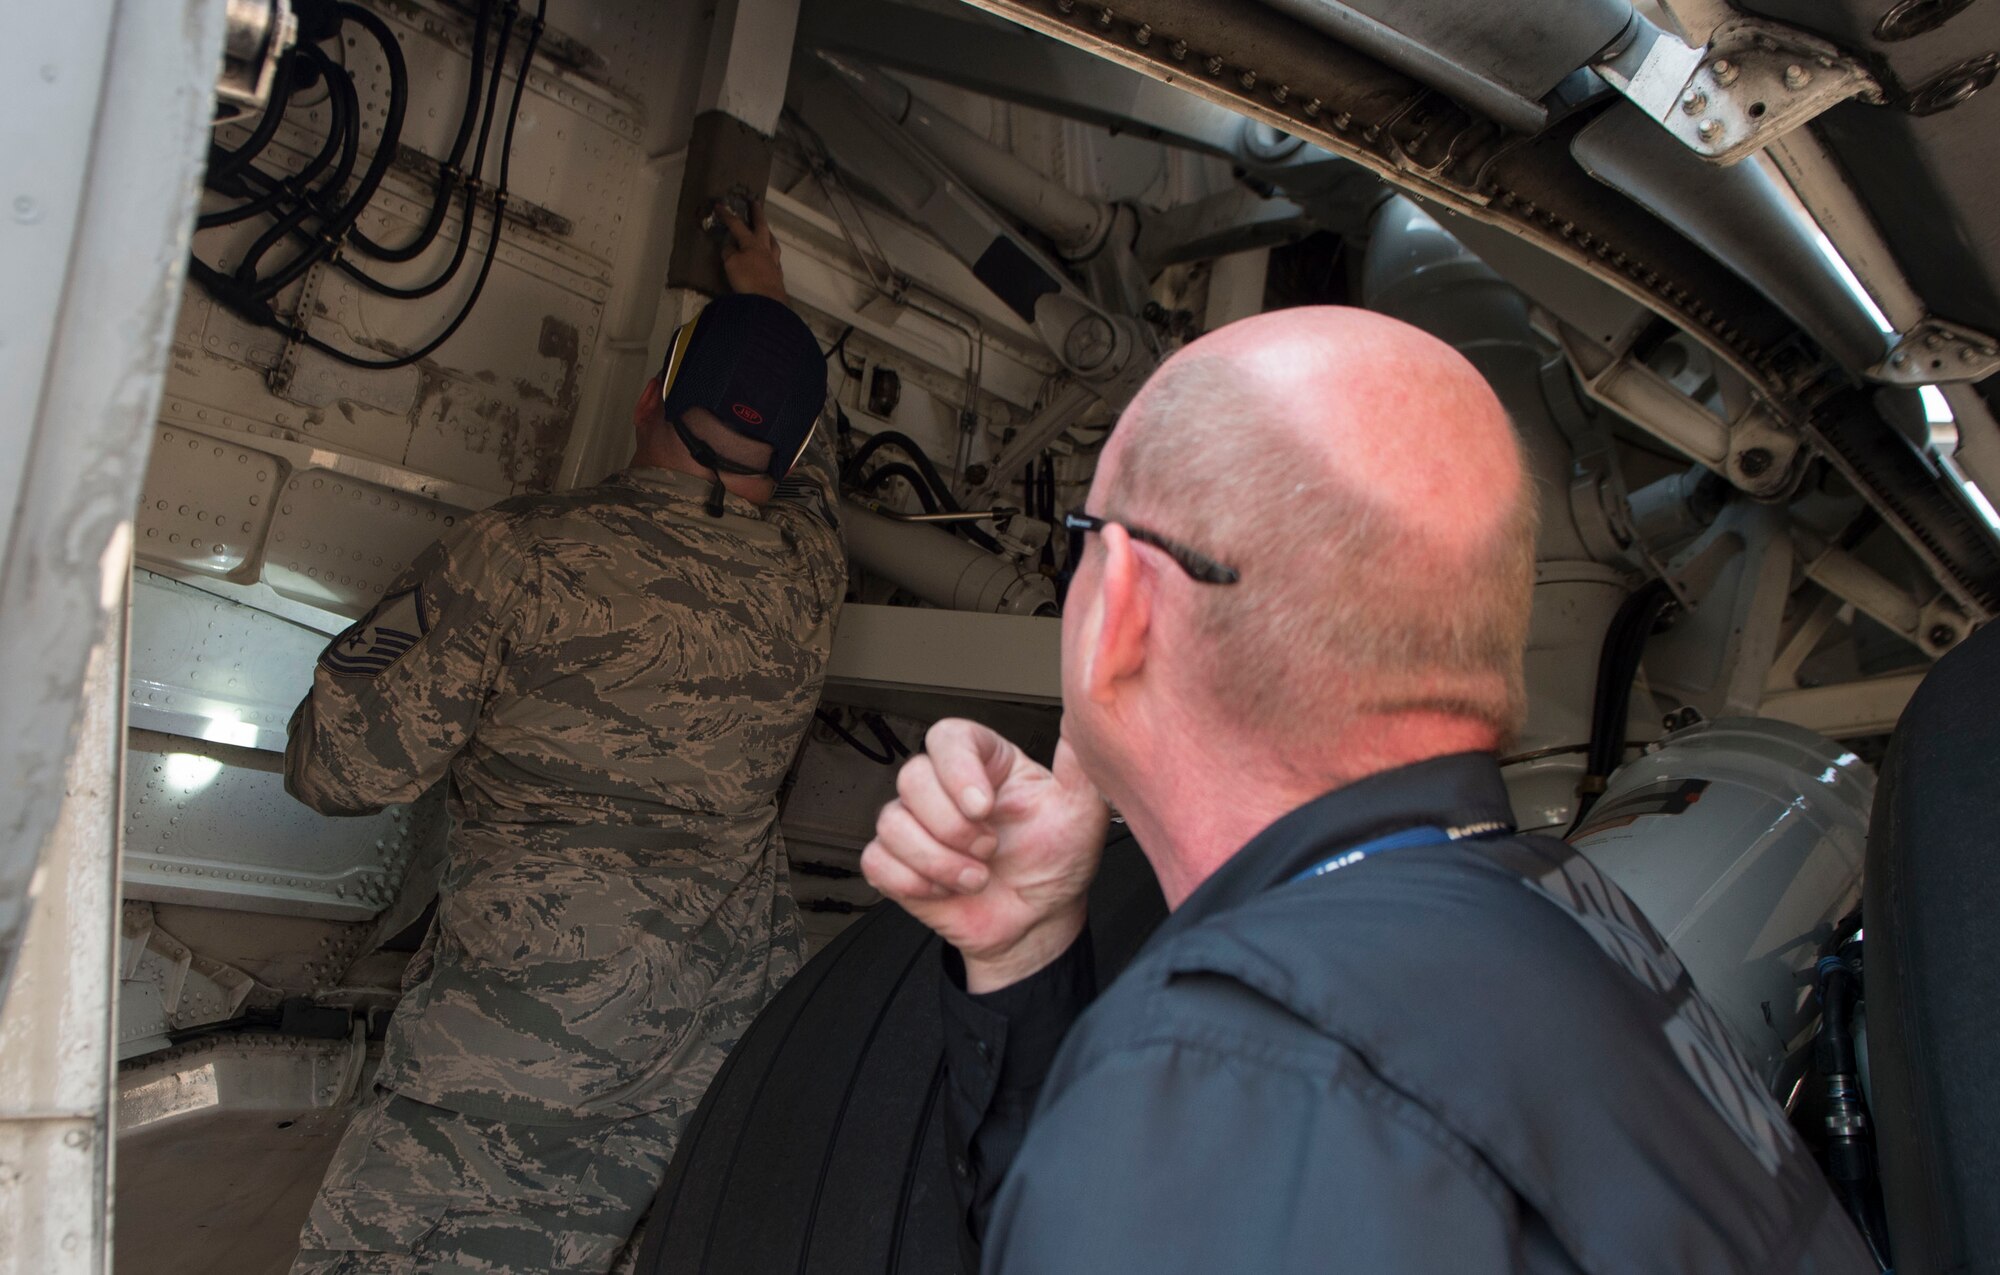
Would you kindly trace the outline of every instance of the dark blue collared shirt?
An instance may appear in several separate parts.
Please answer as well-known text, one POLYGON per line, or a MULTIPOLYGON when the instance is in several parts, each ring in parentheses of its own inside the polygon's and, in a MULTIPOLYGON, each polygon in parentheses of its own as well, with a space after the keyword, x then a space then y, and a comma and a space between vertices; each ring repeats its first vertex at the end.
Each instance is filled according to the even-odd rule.
POLYGON ((1373 776, 1295 809, 1248 843, 1162 923, 1131 966, 1097 997, 1088 936, 1041 974, 988 996, 968 997, 954 959, 945 981, 948 1125, 971 1229, 983 1232, 987 1275, 1030 1272, 1617 1271, 1863 1272, 1873 1268, 1804 1148, 1733 1049, 1666 945, 1618 890, 1557 840, 1509 836, 1396 849, 1302 882, 1298 874, 1346 848, 1413 826, 1487 830, 1511 815, 1493 759, 1459 754, 1373 776))

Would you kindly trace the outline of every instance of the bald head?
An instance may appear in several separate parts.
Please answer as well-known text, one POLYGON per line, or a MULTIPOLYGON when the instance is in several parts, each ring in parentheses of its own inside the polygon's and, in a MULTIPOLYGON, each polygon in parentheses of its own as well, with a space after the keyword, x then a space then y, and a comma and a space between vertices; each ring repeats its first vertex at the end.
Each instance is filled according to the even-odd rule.
POLYGON ((1517 726, 1523 709, 1521 675, 1533 565, 1534 508, 1511 425, 1483 377, 1455 350, 1409 325, 1363 310, 1312 306, 1273 312, 1232 324, 1189 345, 1165 363, 1128 407, 1100 463, 1092 497, 1100 512, 1187 542, 1240 570, 1241 584, 1180 591, 1192 630, 1189 690, 1207 695, 1215 712, 1265 737, 1328 738, 1354 716, 1414 713, 1466 718, 1490 726, 1496 743, 1517 726))

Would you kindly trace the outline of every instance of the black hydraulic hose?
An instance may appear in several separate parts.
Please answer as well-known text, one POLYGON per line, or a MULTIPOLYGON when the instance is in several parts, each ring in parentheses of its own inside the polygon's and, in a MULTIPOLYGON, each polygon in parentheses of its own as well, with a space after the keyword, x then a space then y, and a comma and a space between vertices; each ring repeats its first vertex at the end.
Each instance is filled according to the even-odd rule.
MULTIPOLYGON (((314 208, 313 192, 307 192, 252 245, 234 272, 237 285, 247 299, 262 301, 277 290, 260 290, 257 268, 265 254, 297 229, 314 208)), ((350 79, 343 73, 329 76, 330 93, 340 101, 333 109, 334 114, 348 122, 341 130, 341 146, 339 158, 329 179, 318 191, 338 194, 350 177, 358 154, 359 110, 358 97, 350 79)), ((329 245, 317 241, 299 255, 317 257, 330 249, 329 245)))
MULTIPOLYGON (((357 228, 349 237, 364 252, 383 261, 400 262, 412 260, 426 250, 436 239, 452 201, 455 187, 463 176, 461 168, 479 113, 487 44, 493 0, 481 0, 476 17, 472 48, 468 91, 459 126, 447 159, 441 163, 430 210, 423 226, 408 243, 392 247, 378 244, 357 228)), ((504 44, 496 53, 494 68, 495 81, 499 79, 505 53, 504 44)), ((493 109, 489 97, 487 111, 493 109)))
POLYGON ((543 29, 547 0, 540 0, 521 63, 502 141, 498 183, 495 192, 495 209, 488 242, 480 270, 461 310, 439 334, 423 346, 395 359, 369 360, 358 358, 305 332, 302 326, 295 332, 302 343, 348 365, 367 370, 392 370, 417 363, 441 347, 462 325, 477 304, 497 255, 507 197, 507 186, 514 130, 526 82, 543 29))
MULTIPOLYGON (((337 251, 361 213, 371 201, 395 158, 409 94, 407 69, 399 43, 390 27, 372 12, 348 0, 336 6, 341 17, 362 27, 381 47, 390 77, 389 101, 375 153, 352 197, 321 228, 318 246, 304 250, 270 276, 253 284, 252 295, 260 298, 275 295, 318 262, 337 251)), ((357 98, 353 132, 358 136, 361 124, 357 98)))
POLYGON ((940 513, 938 501, 920 474, 908 465, 898 462, 888 462, 879 466, 859 484, 859 490, 866 494, 874 494, 885 482, 899 477, 913 488, 926 513, 940 513))
POLYGON ((1856 968, 1841 956, 1825 956, 1817 963, 1815 983, 1822 1010, 1820 1029, 1814 1045, 1814 1065, 1826 1083, 1826 1140, 1827 1174, 1840 1201, 1861 1234, 1880 1270, 1890 1270, 1886 1225, 1875 1204, 1876 1188, 1872 1139, 1864 1098, 1858 1081, 1859 1063, 1852 1023, 1860 988, 1856 968))
POLYGON ((210 160, 205 177, 205 184, 208 188, 218 190, 262 152, 275 135, 287 108, 293 85, 295 61, 298 55, 295 51, 283 57, 275 71, 266 108, 256 127, 243 144, 231 151, 211 145, 210 160))
MULTIPOLYGON (((414 300, 435 294, 455 278, 467 256, 474 226, 481 184, 478 176, 483 168, 492 124, 496 116, 499 93, 504 80, 503 61, 511 41, 516 9, 511 4, 503 15, 500 37, 496 47, 494 71, 486 91, 486 101, 470 168, 463 181, 463 207, 459 237, 449 261, 434 277, 423 283, 406 287, 383 283, 344 258, 336 262, 343 272, 379 294, 397 299, 414 300)), ((496 206, 493 234, 498 235, 500 212, 496 206)), ((519 99, 519 80, 514 100, 517 112, 519 99)), ((510 138, 513 122, 511 115, 506 129, 510 138)), ((504 172, 499 190, 505 192, 504 172)))
MULTIPOLYGON (((304 200, 312 184, 333 162, 348 134, 347 97, 333 89, 329 81, 328 104, 329 123, 326 136, 319 150, 307 164, 296 173, 279 178, 270 176, 253 166, 240 171, 239 180, 264 187, 264 194, 241 205, 201 216, 197 220, 197 229, 207 229, 230 224, 270 212, 283 200, 304 200)), ((329 75, 335 64, 319 49, 308 46, 305 53, 323 64, 322 73, 329 75)))
POLYGON ((885 744, 881 753, 877 752, 844 728, 832 714, 822 708, 814 711, 817 720, 839 738, 865 757, 879 765, 892 766, 898 760, 893 750, 885 744))
POLYGON ((930 486, 944 510, 948 512, 960 512, 961 506, 922 447, 907 435, 892 429, 875 433, 863 443, 847 464, 843 477, 852 486, 870 459, 884 446, 893 446, 905 453, 930 486))
POLYGON ((1608 778, 1622 760, 1632 690, 1646 642, 1669 607, 1676 605, 1674 595, 1664 580, 1653 579, 1625 598, 1606 632, 1598 664, 1585 773, 1579 784, 1578 809, 1570 829, 1573 833, 1605 787, 1608 778))

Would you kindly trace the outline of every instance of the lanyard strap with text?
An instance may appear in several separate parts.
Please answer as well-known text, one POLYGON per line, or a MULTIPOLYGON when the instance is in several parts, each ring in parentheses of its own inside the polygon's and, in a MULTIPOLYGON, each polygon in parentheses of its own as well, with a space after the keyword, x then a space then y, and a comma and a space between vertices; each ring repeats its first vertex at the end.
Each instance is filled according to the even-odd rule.
POLYGON ((1294 883, 1324 876, 1351 866, 1373 855, 1394 850, 1446 844, 1460 840, 1482 839, 1510 835, 1514 830, 1509 824, 1493 822, 1452 829, 1426 825, 1404 829, 1343 850, 1301 871, 1287 883, 1294 883))

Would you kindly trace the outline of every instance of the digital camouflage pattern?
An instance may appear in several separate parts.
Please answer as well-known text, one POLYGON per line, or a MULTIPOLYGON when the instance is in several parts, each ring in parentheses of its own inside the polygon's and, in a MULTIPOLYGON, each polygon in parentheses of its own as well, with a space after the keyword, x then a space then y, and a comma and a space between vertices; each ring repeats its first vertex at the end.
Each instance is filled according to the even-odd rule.
POLYGON ((385 595, 385 610, 416 614, 421 633, 399 653, 366 645, 382 627, 373 614, 331 644, 292 725, 286 780, 292 794, 324 813, 358 813, 413 799, 445 776, 453 826, 436 919, 392 1023, 380 1083, 413 1099, 486 1118, 547 1121, 646 1113, 702 1089, 724 1050, 800 960, 801 936, 777 826, 777 792, 817 704, 845 576, 830 452, 817 439, 774 501, 761 508, 731 495, 720 519, 706 513, 707 480, 666 470, 630 469, 593 488, 507 500, 471 517, 421 555, 385 595), (378 671, 349 672, 375 653, 378 671))
POLYGON ((645 1116, 554 1126, 482 1120, 380 1090, 355 1118, 335 1155, 302 1234, 302 1250, 292 1275, 392 1275, 525 1272, 597 1273, 630 1270, 641 1242, 633 1231, 664 1173, 685 1111, 672 1106, 645 1116))
MULTIPOLYGON (((802 959, 802 937, 777 822, 777 794, 818 701, 845 577, 834 471, 823 428, 772 501, 761 507, 729 494, 721 518, 706 512, 711 483, 691 475, 635 467, 589 489, 510 499, 471 516, 416 559, 373 611, 330 644, 291 726, 285 778, 292 795, 324 813, 360 813, 411 800, 444 777, 453 824, 434 922, 406 977, 377 1082, 411 1105, 379 1104, 345 1138, 335 1164, 363 1182, 339 1202, 331 1173, 303 1239, 308 1249, 345 1228, 351 1240, 394 1221, 369 1181, 399 1173, 471 1176, 495 1199, 521 1199, 514 1180, 547 1148, 569 1148, 577 1134, 642 1117, 656 1146, 668 1146, 735 1040, 802 959), (471 1152, 466 1127, 501 1121, 520 1146, 471 1152), (399 1116, 435 1108, 473 1121, 446 1137, 443 1116, 396 1134, 399 1116)), ((644 1206, 666 1163, 663 1151, 640 1195, 620 1205, 644 1206)), ((297 1269, 398 1270, 399 1265, 312 1266, 297 1269)), ((523 1258, 520 1270, 570 1269, 523 1258)))

